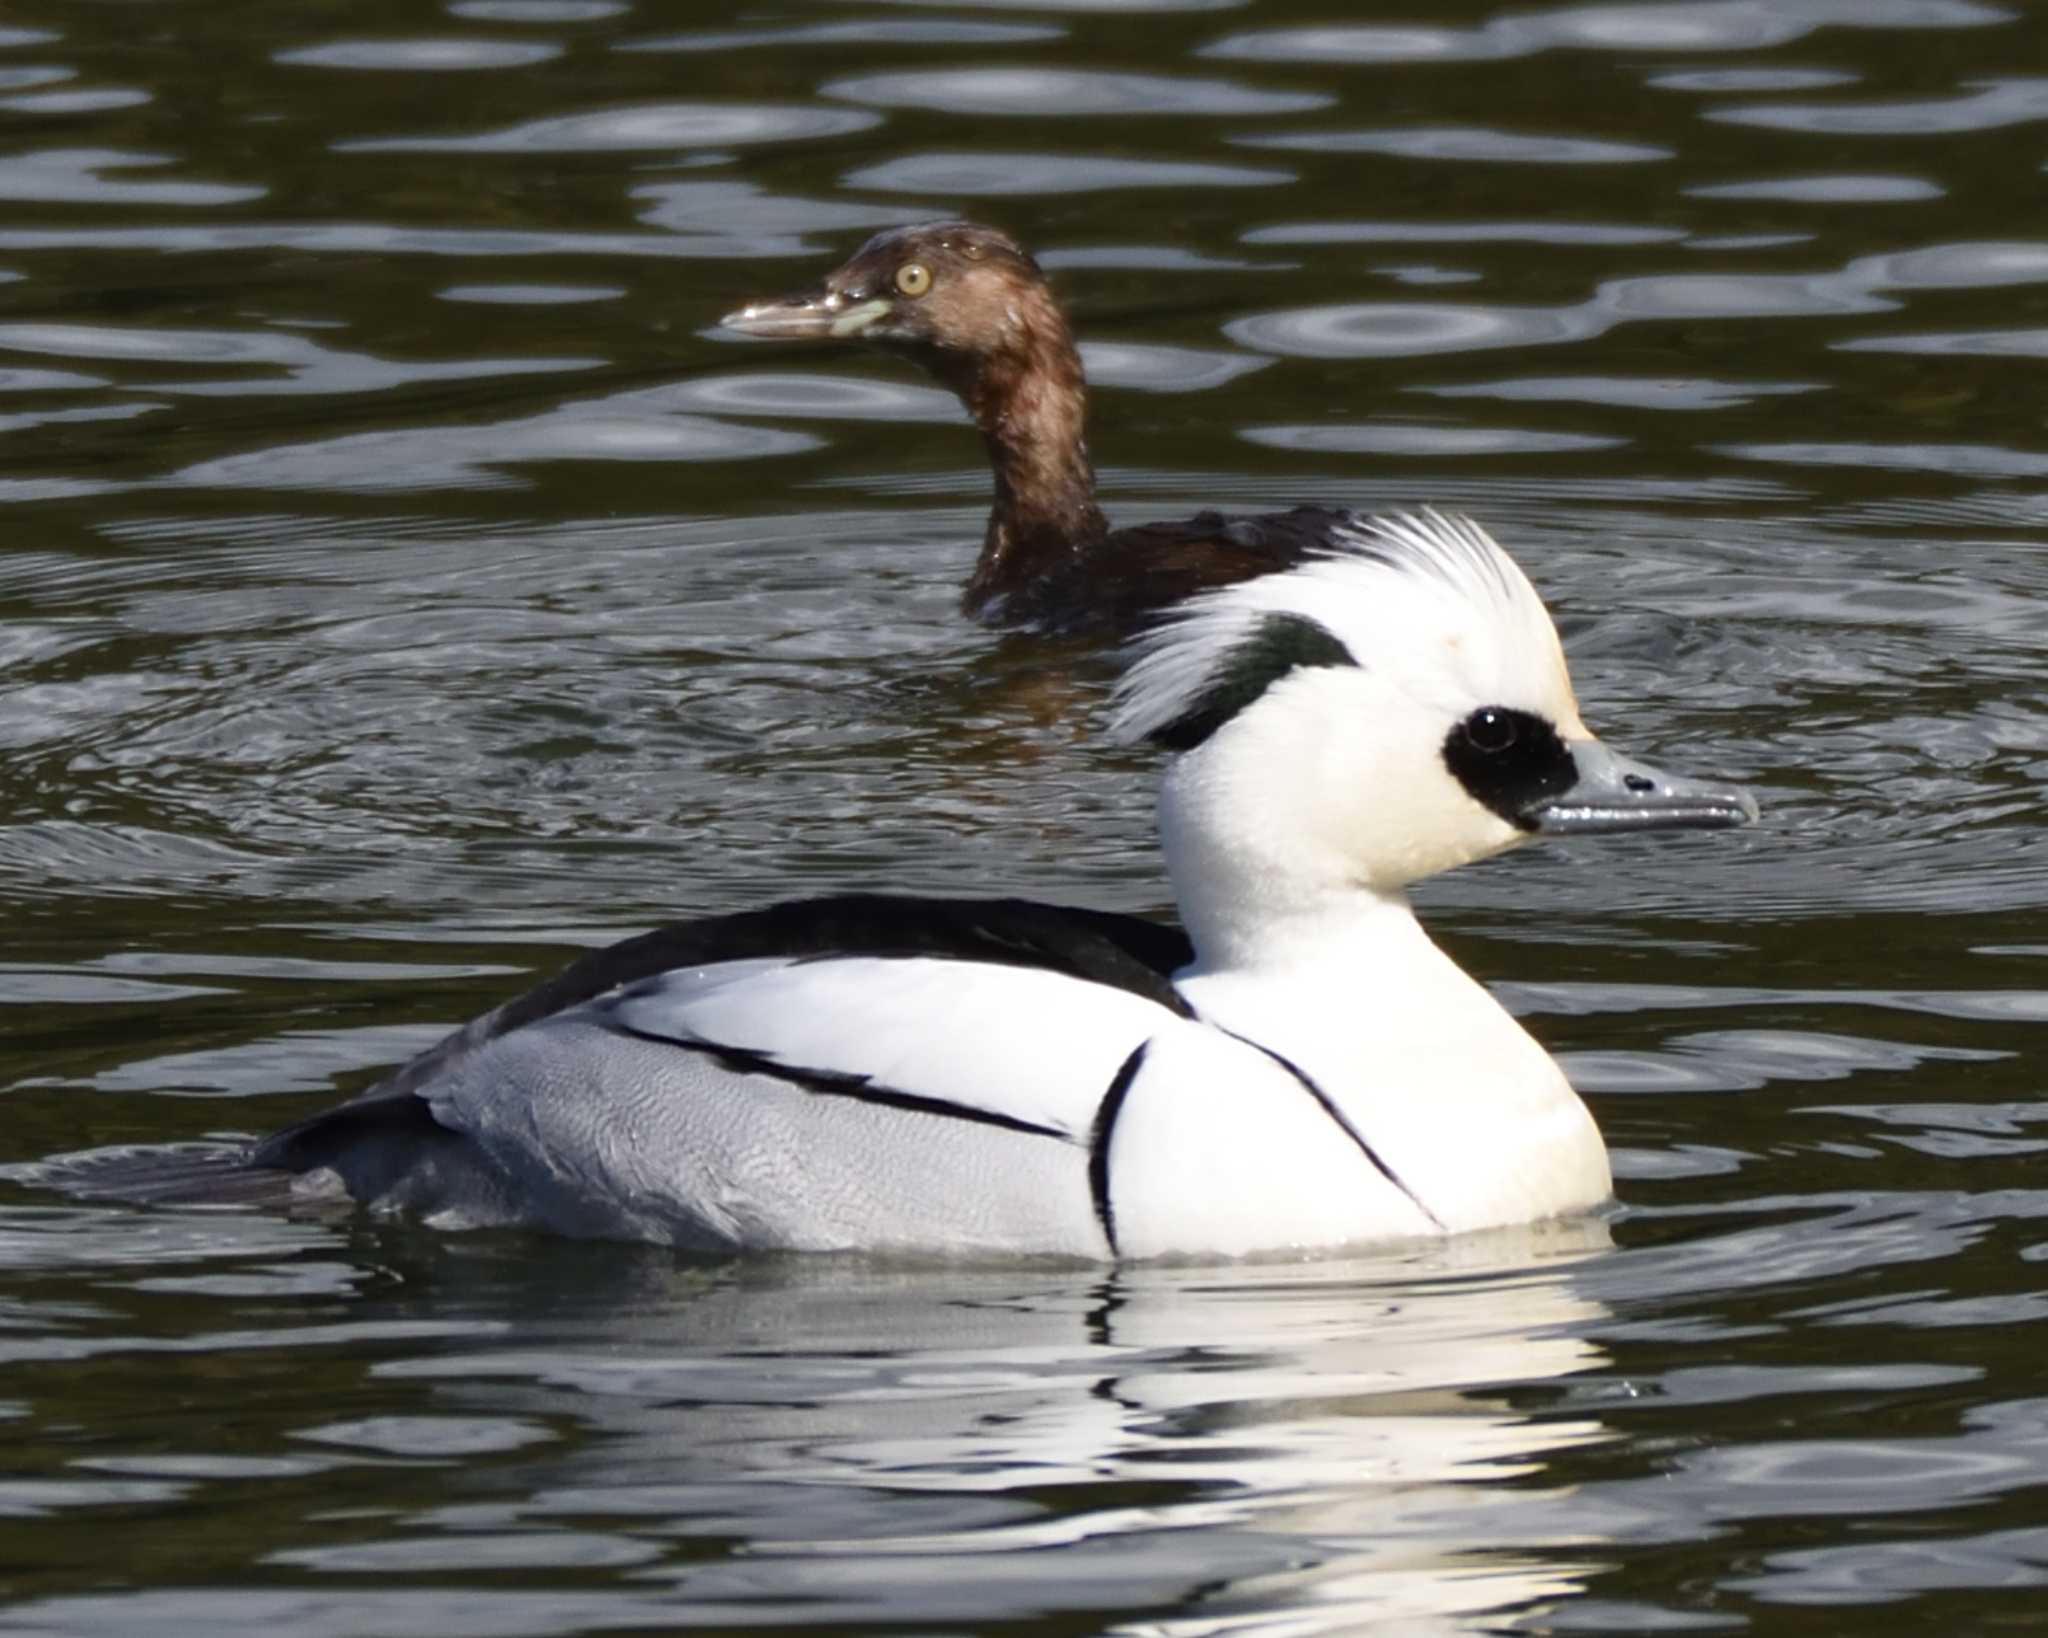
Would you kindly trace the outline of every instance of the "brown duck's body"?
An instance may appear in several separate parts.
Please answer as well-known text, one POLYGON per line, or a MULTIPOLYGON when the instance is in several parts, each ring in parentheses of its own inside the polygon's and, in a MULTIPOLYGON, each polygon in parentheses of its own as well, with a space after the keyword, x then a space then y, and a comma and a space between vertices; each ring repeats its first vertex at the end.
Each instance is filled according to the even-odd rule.
POLYGON ((725 319, 726 327, 764 339, 855 339, 908 355, 957 395, 983 434, 993 469, 996 491, 984 544, 962 601, 968 613, 992 622, 1057 631, 1125 630, 1194 592, 1285 569, 1316 550, 1348 513, 1308 505, 1284 513, 1231 517, 1207 511, 1185 520, 1110 529, 1095 500, 1095 477, 1085 442, 1086 381, 1067 321, 1037 264, 1004 234, 975 224, 952 222, 891 230, 877 235, 812 291, 743 308, 725 319))
POLYGON ((969 614, 1006 624, 1022 624, 1050 631, 1126 630, 1196 592, 1288 569, 1330 542, 1330 532, 1351 515, 1339 509, 1303 505, 1283 513, 1234 516, 1207 510, 1184 520, 1147 523, 1103 532, 1084 542, 1034 540, 1024 549, 999 544, 995 520, 962 602, 969 614))

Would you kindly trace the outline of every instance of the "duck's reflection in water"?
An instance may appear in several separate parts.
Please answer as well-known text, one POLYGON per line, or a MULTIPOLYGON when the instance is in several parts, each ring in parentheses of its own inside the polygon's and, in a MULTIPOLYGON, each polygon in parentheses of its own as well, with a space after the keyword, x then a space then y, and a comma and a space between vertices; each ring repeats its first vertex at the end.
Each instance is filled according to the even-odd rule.
POLYGON ((756 1622, 797 1602, 818 1622, 991 1622, 1059 1611, 1146 1611, 1145 1632, 1338 1631, 1396 1619, 1451 1631, 1478 1614, 1537 1605, 1579 1589, 1592 1544, 1518 1538, 1551 1457, 1608 1435, 1544 1385, 1610 1364, 1590 1335, 1610 1316, 1576 1287, 1572 1264, 1609 1248, 1605 1224, 1584 1220, 1458 1240, 1381 1259, 1116 1271, 911 1269, 810 1260, 698 1271, 639 1256, 593 1287, 585 1247, 565 1252, 578 1271, 536 1319, 488 1348, 386 1365, 383 1374, 434 1380, 445 1402, 581 1427, 583 1436, 522 1468, 524 1496, 434 1509, 425 1522, 449 1529, 612 1529, 677 1539, 677 1551, 633 1579, 669 1583, 691 1618, 756 1622))

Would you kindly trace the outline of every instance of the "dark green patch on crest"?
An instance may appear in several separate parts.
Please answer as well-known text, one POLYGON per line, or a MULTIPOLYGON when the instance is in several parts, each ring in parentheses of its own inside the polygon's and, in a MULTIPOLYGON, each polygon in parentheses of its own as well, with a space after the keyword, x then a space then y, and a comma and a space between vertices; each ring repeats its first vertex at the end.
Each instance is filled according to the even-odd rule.
POLYGON ((1288 674, 1300 668, 1356 666, 1359 661, 1333 633, 1314 620, 1297 614, 1275 613, 1265 615, 1250 636, 1240 643, 1214 668, 1204 688, 1187 711, 1149 736, 1153 743, 1182 752, 1199 745, 1288 674))

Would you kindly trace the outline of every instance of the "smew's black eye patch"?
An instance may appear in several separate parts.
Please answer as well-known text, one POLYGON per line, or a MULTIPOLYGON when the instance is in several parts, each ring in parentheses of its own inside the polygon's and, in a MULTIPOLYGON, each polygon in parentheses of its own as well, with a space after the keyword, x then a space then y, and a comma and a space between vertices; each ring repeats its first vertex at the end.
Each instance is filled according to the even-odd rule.
POLYGON ((1492 705, 1472 712, 1451 729, 1441 750, 1446 767, 1476 801, 1521 830, 1534 831, 1537 823, 1526 815, 1535 804, 1570 790, 1580 777, 1576 763, 1553 723, 1537 713, 1492 705))

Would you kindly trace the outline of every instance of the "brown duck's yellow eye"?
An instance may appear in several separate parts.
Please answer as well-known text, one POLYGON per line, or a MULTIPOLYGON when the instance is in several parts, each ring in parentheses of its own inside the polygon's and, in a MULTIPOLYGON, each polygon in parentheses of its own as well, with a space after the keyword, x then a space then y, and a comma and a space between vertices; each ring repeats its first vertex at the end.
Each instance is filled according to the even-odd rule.
POLYGON ((896 287, 903 295, 914 298, 922 295, 930 289, 933 276, 924 264, 912 262, 898 268, 894 280, 896 287))

